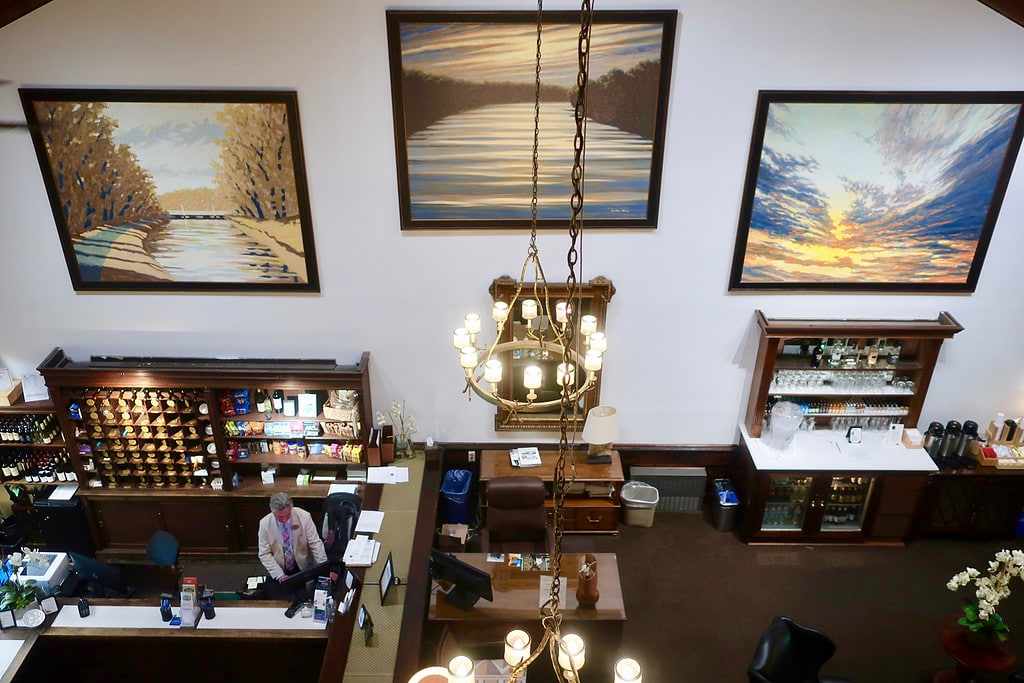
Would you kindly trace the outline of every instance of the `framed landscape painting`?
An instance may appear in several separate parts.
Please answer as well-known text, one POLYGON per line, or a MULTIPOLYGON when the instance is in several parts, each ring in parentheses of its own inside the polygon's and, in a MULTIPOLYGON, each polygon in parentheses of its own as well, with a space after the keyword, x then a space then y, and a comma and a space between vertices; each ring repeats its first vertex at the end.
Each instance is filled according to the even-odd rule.
POLYGON ((825 290, 915 292, 974 292, 1021 142, 1023 92, 821 92, 761 91, 759 97, 730 281, 730 290, 825 290))
MULTIPOLYGON (((537 38, 537 14, 529 11, 496 12, 390 11, 387 18, 400 206, 402 229, 522 228, 531 226, 532 166, 537 38)), ((587 103, 586 208, 584 218, 588 228, 657 228, 669 84, 675 35, 676 10, 660 11, 595 11, 591 36, 587 103)), ((538 228, 565 228, 569 217, 575 128, 574 111, 580 12, 547 12, 543 13, 538 202, 538 228)))
POLYGON ((22 89, 20 93, 72 282, 76 291, 142 291, 153 292, 232 291, 317 292, 319 287, 295 91, 22 89))

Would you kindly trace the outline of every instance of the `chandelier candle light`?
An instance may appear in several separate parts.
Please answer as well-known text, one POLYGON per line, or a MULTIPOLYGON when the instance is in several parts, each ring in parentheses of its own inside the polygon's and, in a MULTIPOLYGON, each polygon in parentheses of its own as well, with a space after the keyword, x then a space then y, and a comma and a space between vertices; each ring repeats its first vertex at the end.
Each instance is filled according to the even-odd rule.
MULTIPOLYGON (((522 386, 528 390, 525 401, 502 396, 498 388, 505 379, 503 363, 500 359, 504 354, 537 352, 542 357, 563 352, 565 332, 573 321, 573 305, 566 301, 555 301, 555 324, 550 327, 554 339, 544 339, 542 327, 542 311, 552 311, 535 247, 530 250, 514 295, 511 302, 497 301, 492 306, 491 317, 495 325, 494 341, 483 350, 477 336, 482 330, 481 316, 476 313, 466 314, 462 327, 454 329, 452 344, 459 352, 460 365, 464 370, 467 387, 486 401, 514 413, 546 411, 559 406, 561 398, 538 402, 537 392, 544 380, 540 365, 529 365, 524 368, 522 386), (517 303, 524 330, 523 337, 504 342, 500 341, 510 316, 515 314, 517 303), (540 281, 533 285, 535 298, 520 299, 524 285, 525 272, 533 261, 540 281)), ((574 403, 595 386, 598 372, 602 369, 604 352, 608 349, 605 333, 597 331, 597 318, 592 315, 582 315, 577 322, 583 346, 568 346, 569 361, 558 364, 555 378, 561 390, 574 403), (577 383, 577 369, 581 365, 585 373, 583 383, 577 383)))

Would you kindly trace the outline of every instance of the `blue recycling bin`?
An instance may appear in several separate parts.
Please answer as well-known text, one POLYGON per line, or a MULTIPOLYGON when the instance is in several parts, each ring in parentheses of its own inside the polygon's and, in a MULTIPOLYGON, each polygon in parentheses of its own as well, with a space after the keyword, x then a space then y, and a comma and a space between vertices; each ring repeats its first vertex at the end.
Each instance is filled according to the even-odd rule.
POLYGON ((472 480, 472 474, 469 470, 457 469, 451 469, 446 472, 441 489, 442 506, 444 522, 451 524, 468 524, 469 519, 468 508, 468 498, 472 480))

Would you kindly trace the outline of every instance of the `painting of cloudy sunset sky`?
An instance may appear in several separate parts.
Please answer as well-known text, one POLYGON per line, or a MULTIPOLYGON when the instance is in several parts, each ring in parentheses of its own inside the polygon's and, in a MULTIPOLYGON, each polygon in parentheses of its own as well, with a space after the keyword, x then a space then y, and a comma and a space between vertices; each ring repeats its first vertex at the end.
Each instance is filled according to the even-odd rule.
POLYGON ((750 165, 730 288, 884 289, 973 291, 1019 144, 1022 93, 932 93, 868 95, 833 93, 818 98, 815 93, 762 93, 759 101, 757 130, 750 165))

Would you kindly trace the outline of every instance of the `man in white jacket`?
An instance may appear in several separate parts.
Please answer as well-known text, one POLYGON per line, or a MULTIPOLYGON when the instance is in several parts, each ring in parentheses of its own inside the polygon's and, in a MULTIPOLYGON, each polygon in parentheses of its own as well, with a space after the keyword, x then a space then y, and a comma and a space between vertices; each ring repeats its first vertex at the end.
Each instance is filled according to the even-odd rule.
POLYGON ((271 496, 269 504, 271 512, 260 520, 258 538, 258 554, 271 579, 281 583, 289 576, 328 560, 316 525, 307 511, 294 506, 288 493, 278 492, 271 496))

